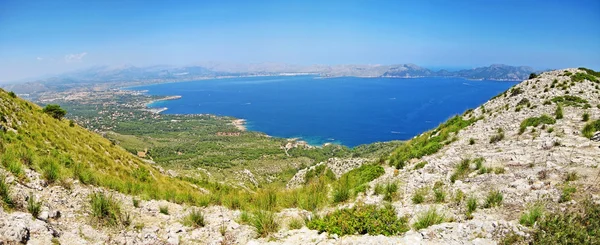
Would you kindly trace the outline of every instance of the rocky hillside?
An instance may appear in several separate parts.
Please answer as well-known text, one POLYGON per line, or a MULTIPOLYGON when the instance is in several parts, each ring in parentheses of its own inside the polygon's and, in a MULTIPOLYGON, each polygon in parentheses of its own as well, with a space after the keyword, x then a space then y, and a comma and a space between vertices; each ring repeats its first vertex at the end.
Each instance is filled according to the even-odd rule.
POLYGON ((299 172, 285 189, 259 188, 243 192, 189 178, 173 178, 162 175, 159 168, 141 161, 104 139, 64 120, 58 120, 42 113, 41 108, 1 91, 0 191, 2 207, 0 211, 0 241, 10 243, 51 244, 404 244, 459 244, 536 243, 593 244, 599 242, 600 214, 600 144, 600 89, 599 74, 589 70, 568 69, 547 72, 519 84, 476 109, 467 112, 403 144, 388 156, 382 156, 378 163, 366 163, 363 159, 332 160, 299 172))

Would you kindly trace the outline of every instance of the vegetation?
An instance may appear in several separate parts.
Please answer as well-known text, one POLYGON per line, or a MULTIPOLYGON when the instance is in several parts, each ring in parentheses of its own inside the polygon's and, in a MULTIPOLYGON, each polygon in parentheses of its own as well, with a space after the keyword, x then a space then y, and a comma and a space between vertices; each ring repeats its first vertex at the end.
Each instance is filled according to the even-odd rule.
POLYGON ((530 74, 528 79, 534 79, 538 77, 539 76, 535 73, 532 73, 530 74))
POLYGON ((582 121, 585 122, 589 121, 590 117, 590 114, 587 112, 585 112, 582 116, 582 121))
POLYGON ((455 166, 455 170, 451 176, 450 177, 451 182, 453 183, 457 180, 462 179, 468 175, 471 171, 479 170, 482 169, 484 160, 486 159, 480 157, 473 160, 469 159, 463 159, 460 163, 455 166), (471 163, 475 164, 474 165, 474 169, 471 169, 471 163))
POLYGON ((466 204, 467 208, 466 215, 468 219, 472 218, 472 214, 477 208, 477 199, 474 197, 469 197, 466 204))
POLYGON ((59 120, 63 118, 67 113, 66 110, 62 109, 59 105, 55 104, 49 104, 44 107, 43 112, 49 115, 54 118, 59 120))
POLYGON ((572 194, 576 192, 577 191, 576 187, 572 186, 571 186, 567 184, 562 188, 562 192, 559 201, 559 203, 567 202, 571 200, 572 198, 572 194))
POLYGON ((321 232, 327 232, 331 234, 346 235, 359 234, 382 235, 399 235, 409 230, 407 217, 397 218, 395 209, 390 205, 380 208, 373 205, 358 205, 350 209, 341 209, 322 217, 317 217, 310 220, 307 224, 308 228, 317 230, 321 232))
POLYGON ((534 206, 530 208, 530 210, 522 215, 519 220, 519 223, 526 226, 532 226, 543 216, 544 210, 542 206, 540 205, 534 205, 534 206))
POLYGON ((304 221, 301 219, 293 218, 295 219, 291 219, 288 224, 288 229, 290 230, 301 229, 304 225, 304 221))
POLYGON ((560 104, 567 106, 579 107, 583 107, 587 104, 589 104, 589 102, 588 101, 577 96, 567 95, 563 96, 558 96, 551 99, 551 101, 555 103, 560 104))
POLYGON ((505 135, 504 136, 504 132, 502 128, 498 128, 497 131, 497 133, 490 138, 490 144, 494 144, 504 139, 505 135))
POLYGON ((251 220, 251 225, 255 227, 259 236, 264 237, 268 236, 271 233, 275 232, 279 229, 279 225, 275 220, 275 216, 272 212, 264 211, 258 211, 253 214, 253 218, 251 220))
POLYGON ((168 206, 160 206, 159 208, 159 212, 166 215, 169 215, 168 206))
POLYGON ((27 208, 28 212, 32 214, 33 218, 39 217, 38 216, 40 212, 42 203, 40 200, 39 202, 35 200, 35 196, 32 194, 31 192, 27 200, 27 208))
POLYGON ((545 114, 539 117, 533 117, 525 119, 520 125, 519 134, 523 134, 527 127, 531 126, 536 127, 540 125, 548 125, 555 124, 556 120, 553 118, 545 114))
POLYGON ((425 212, 418 215, 417 220, 413 225, 413 229, 418 230, 423 229, 436 224, 439 224, 445 221, 445 217, 442 213, 441 215, 436 208, 430 208, 429 210, 425 212))
POLYGON ((496 190, 493 190, 488 193, 488 194, 485 201, 484 208, 490 208, 495 207, 500 205, 503 200, 503 196, 502 193, 496 190))
POLYGON ((423 168, 427 163, 426 161, 421 161, 423 162, 416 163, 414 168, 415 170, 423 168))
POLYGON ((14 207, 14 203, 11 196, 10 189, 8 185, 5 180, 5 178, 4 176, 0 176, 0 197, 2 200, 3 207, 10 208, 14 207))
POLYGON ((204 227, 205 223, 204 216, 201 211, 194 209, 186 216, 183 223, 184 223, 184 225, 192 227, 204 227))
POLYGON ((92 216, 98 220, 100 224, 103 224, 111 226, 119 225, 122 221, 121 207, 117 201, 101 192, 90 195, 90 202, 92 210, 92 216))
POLYGON ((451 135, 472 124, 479 119, 473 118, 466 120, 459 116, 455 116, 439 126, 434 130, 422 134, 408 141, 396 148, 388 158, 391 165, 399 169, 403 168, 410 159, 416 158, 420 158, 424 156, 433 154, 440 150, 444 145, 445 142, 451 140, 451 135))
POLYGON ((594 203, 590 200, 585 200, 578 207, 572 208, 565 212, 547 213, 542 216, 538 221, 532 234, 532 244, 600 244, 600 205, 594 203))
POLYGON ((561 104, 558 104, 556 109, 555 112, 555 117, 558 121, 558 119, 563 119, 563 110, 561 104))
POLYGON ((427 194, 429 190, 427 187, 424 187, 417 190, 416 190, 411 199, 414 204, 419 204, 424 202, 425 201, 425 197, 427 194))
POLYGON ((600 120, 595 120, 597 121, 593 121, 586 124, 582 130, 582 133, 584 137, 589 138, 593 138, 591 137, 595 134, 593 133, 600 131, 600 120))

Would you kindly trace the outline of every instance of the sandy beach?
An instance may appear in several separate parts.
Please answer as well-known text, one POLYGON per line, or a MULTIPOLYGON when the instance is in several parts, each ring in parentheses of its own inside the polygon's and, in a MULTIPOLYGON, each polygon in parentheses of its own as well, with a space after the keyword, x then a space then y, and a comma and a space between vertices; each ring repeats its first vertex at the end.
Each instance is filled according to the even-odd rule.
POLYGON ((236 128, 242 131, 246 131, 247 130, 245 126, 246 120, 244 119, 235 119, 237 120, 233 120, 232 123, 236 128))

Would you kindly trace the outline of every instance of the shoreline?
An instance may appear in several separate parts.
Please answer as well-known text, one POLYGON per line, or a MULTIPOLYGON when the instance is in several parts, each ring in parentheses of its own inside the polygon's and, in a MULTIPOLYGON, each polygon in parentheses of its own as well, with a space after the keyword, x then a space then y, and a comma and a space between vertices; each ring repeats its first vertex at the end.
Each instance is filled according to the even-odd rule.
POLYGON ((245 125, 246 124, 246 120, 244 119, 234 119, 232 122, 233 126, 235 126, 238 130, 243 131, 247 131, 247 129, 245 125))

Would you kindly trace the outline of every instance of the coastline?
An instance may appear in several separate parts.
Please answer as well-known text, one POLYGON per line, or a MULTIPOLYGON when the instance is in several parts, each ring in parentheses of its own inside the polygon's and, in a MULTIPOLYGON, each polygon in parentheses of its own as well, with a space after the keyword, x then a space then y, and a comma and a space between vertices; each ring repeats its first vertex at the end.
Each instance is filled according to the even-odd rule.
POLYGON ((244 119, 234 119, 232 122, 233 126, 235 126, 238 130, 243 131, 247 131, 247 129, 245 125, 246 124, 246 120, 244 119))
POLYGON ((168 107, 155 108, 151 108, 150 105, 156 102, 170 100, 176 100, 181 98, 183 97, 179 95, 175 95, 173 96, 166 96, 166 97, 153 100, 150 101, 145 104, 146 110, 152 113, 159 114, 164 111, 168 110, 168 107))

